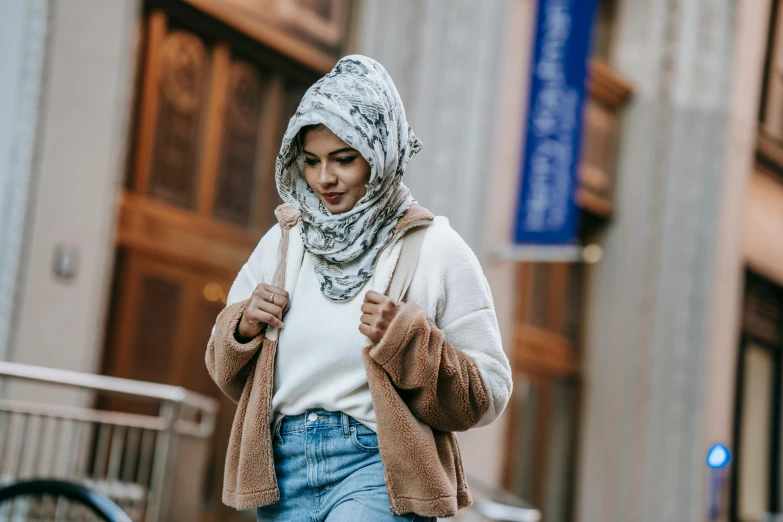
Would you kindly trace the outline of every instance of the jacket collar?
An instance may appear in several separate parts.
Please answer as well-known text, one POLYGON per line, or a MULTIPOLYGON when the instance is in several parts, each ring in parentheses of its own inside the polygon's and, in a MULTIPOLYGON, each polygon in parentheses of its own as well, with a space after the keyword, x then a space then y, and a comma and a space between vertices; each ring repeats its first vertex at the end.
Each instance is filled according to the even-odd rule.
POLYGON ((417 205, 413 205, 404 214, 395 227, 395 233, 402 232, 409 229, 413 226, 417 226, 426 222, 434 220, 434 216, 427 208, 417 205))

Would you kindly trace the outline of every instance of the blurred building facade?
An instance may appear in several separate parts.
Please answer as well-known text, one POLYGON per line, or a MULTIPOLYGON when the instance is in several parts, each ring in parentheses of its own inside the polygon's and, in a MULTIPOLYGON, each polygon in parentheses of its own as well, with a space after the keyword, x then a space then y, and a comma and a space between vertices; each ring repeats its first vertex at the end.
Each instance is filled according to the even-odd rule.
MULTIPOLYGON (((343 54, 359 51, 383 62, 396 82, 412 125, 425 144, 406 180, 420 203, 447 217, 479 255, 492 288, 505 345, 514 369, 516 390, 508 411, 494 425, 460 435, 467 469, 478 480, 514 491, 537 506, 550 521, 705 520, 712 482, 704 461, 709 445, 722 441, 736 454, 725 489, 723 520, 758 520, 764 512, 783 511, 782 438, 783 350, 783 13, 778 0, 739 3, 726 0, 603 0, 596 17, 578 201, 583 213, 582 238, 601 258, 593 265, 510 261, 497 253, 512 237, 536 2, 532 0, 224 0, 29 0, 0 0, 0 62, 5 72, 0 89, 0 359, 180 385, 220 398, 202 366, 205 342, 234 274, 272 221, 277 198, 272 170, 281 134, 303 91, 343 54)), ((213 501, 234 406, 225 398, 215 440, 213 501)))

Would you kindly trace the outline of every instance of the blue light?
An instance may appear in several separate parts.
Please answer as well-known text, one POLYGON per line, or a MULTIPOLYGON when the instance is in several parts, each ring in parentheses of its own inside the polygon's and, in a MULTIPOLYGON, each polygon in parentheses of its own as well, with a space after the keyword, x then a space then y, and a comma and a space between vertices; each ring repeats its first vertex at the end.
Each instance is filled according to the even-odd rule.
POLYGON ((710 449, 707 455, 707 466, 714 469, 718 469, 726 467, 731 461, 731 453, 725 445, 721 444, 715 444, 710 449))

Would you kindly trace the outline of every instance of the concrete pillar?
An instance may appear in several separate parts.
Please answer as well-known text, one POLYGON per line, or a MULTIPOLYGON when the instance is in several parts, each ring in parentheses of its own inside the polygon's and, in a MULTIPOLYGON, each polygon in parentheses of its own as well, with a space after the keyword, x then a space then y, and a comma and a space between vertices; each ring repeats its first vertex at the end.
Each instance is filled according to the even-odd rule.
MULTIPOLYGON (((17 310, 9 358, 17 362, 84 371, 98 371, 113 256, 116 204, 123 172, 130 110, 130 95, 133 84, 133 60, 141 13, 139 0, 51 0, 51 34, 46 51, 45 83, 37 140, 37 190, 27 209, 30 221, 26 236, 24 270, 20 278, 21 293, 14 306, 17 310), (52 270, 54 250, 63 243, 78 251, 79 263, 77 275, 69 280, 57 279, 52 270)), ((29 5, 25 2, 7 0, 8 4, 29 5)))
POLYGON ((24 241, 27 205, 32 184, 36 143, 36 134, 40 104, 50 5, 48 0, 31 0, 23 2, 16 0, 0 0, 0 119, 0 360, 5 359, 14 313, 14 303, 18 288, 17 283, 24 241))
POLYGON ((591 271, 588 294, 583 427, 578 481, 577 520, 584 522, 677 520, 698 521, 706 519, 708 487, 705 456, 712 442, 730 443, 734 363, 742 263, 740 233, 744 187, 752 162, 756 112, 768 2, 736 2, 729 0, 621 0, 612 57, 614 67, 633 82, 635 93, 624 120, 620 148, 615 218, 603 237, 604 260, 591 271))
POLYGON ((394 80, 404 102, 409 122, 424 144, 422 151, 411 164, 405 181, 419 201, 435 213, 448 216, 454 227, 475 250, 481 243, 486 197, 494 147, 494 129, 500 69, 509 7, 517 2, 506 0, 479 3, 472 0, 401 0, 393 2, 382 0, 362 0, 356 26, 360 34, 354 40, 355 51, 377 59, 385 66, 394 80))

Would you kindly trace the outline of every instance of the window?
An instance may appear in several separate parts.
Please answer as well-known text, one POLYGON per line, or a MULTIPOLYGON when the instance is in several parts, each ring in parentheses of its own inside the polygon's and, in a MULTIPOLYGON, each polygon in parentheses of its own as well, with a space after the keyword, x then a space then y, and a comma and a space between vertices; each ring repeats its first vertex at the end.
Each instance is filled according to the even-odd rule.
POLYGON ((759 117, 759 132, 757 146, 757 154, 759 162, 770 170, 783 176, 783 11, 780 0, 773 0, 767 42, 767 50, 764 70, 759 117))
POLYGON ((763 133, 778 141, 783 141, 783 33, 780 29, 783 22, 779 0, 773 0, 768 37, 767 53, 765 60, 764 75, 762 87, 762 101, 759 115, 763 133))
POLYGON ((585 269, 582 264, 548 263, 527 263, 519 265, 518 278, 519 297, 514 360, 514 396, 509 408, 511 419, 507 445, 508 456, 505 472, 505 487, 542 510, 550 521, 570 521, 572 496, 580 385, 580 335, 585 269))
POLYGON ((617 12, 617 0, 599 0, 596 12, 596 20, 594 28, 595 33, 594 40, 594 56, 599 59, 609 61, 617 12))
POLYGON ((505 487, 541 510, 549 521, 560 522, 571 520, 574 482, 574 468, 580 384, 576 376, 531 369, 514 376, 514 395, 508 409, 513 420, 511 432, 508 442, 514 448, 507 461, 505 487))
POLYGON ((732 520, 739 522, 753 522, 764 519, 766 513, 780 513, 783 496, 781 489, 781 446, 783 439, 781 428, 781 408, 783 404, 783 359, 781 352, 783 348, 783 289, 751 273, 747 278, 744 308, 742 337, 737 375, 737 400, 735 418, 735 441, 736 463, 733 469, 732 500, 732 520))

